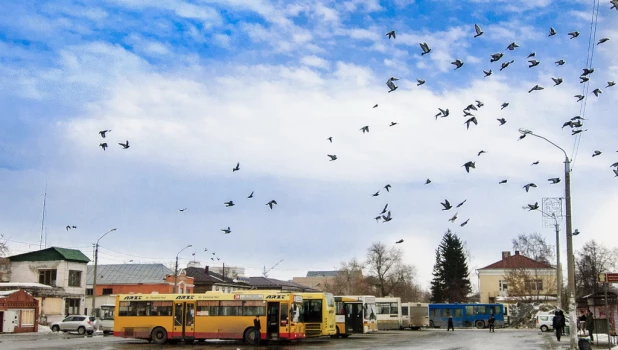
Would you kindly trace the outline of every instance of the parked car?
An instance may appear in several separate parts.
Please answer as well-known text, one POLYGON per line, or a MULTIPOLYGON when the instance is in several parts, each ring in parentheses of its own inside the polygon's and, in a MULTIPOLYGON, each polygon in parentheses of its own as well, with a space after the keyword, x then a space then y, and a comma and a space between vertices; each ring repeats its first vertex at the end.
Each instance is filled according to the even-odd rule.
POLYGON ((69 315, 63 320, 58 322, 52 323, 50 328, 53 332, 57 332, 61 331, 65 332, 74 331, 78 332, 80 334, 93 334, 95 330, 94 324, 91 320, 89 316, 81 315, 69 315))
MULTIPOLYGON (((548 313, 538 313, 536 316, 536 326, 543 332, 547 332, 553 330, 553 319, 554 315, 553 311, 548 313)), ((565 321, 568 326, 569 323, 569 317, 565 315, 565 321)))

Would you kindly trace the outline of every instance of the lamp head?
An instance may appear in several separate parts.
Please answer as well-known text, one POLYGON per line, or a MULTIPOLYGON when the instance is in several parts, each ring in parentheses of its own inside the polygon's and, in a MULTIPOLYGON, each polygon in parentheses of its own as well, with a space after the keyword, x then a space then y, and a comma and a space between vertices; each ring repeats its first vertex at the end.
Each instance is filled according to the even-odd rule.
POLYGON ((188 247, 192 247, 191 243, 190 245, 186 246, 188 247))
POLYGON ((520 128, 519 131, 521 134, 526 135, 528 134, 532 134, 532 131, 527 129, 520 128))

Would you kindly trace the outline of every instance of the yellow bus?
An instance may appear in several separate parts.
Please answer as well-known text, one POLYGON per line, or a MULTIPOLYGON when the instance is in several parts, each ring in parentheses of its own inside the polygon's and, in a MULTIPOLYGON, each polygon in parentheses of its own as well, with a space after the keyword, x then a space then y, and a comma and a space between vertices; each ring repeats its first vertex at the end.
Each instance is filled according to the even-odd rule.
POLYGON ((304 323, 306 337, 316 337, 336 335, 336 324, 335 303, 333 293, 317 292, 302 292, 304 293, 299 293, 303 299, 300 318, 300 322, 304 323))
POLYGON ((334 337, 340 336, 346 339, 350 334, 357 333, 361 333, 359 334, 374 332, 378 331, 375 303, 375 296, 335 296, 336 312, 336 319, 337 333, 334 337))
POLYGON ((305 337, 304 323, 299 322, 303 300, 302 296, 297 293, 290 293, 273 290, 253 290, 251 291, 236 291, 232 293, 208 292, 201 294, 125 294, 116 296, 116 312, 114 324, 114 336, 120 337, 145 339, 159 344, 182 341, 187 342, 210 339, 243 340, 248 343, 255 343, 253 321, 256 315, 261 317, 261 339, 266 342, 272 340, 297 340, 305 337))

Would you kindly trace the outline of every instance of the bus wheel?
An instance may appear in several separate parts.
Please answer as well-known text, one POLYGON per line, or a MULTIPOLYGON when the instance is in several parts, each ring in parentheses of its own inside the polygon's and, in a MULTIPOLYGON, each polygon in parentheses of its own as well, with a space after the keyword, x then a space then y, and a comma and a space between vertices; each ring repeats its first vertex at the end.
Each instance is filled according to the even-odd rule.
POLYGON ((243 339, 245 343, 250 344, 256 343, 255 342, 255 336, 254 329, 252 326, 245 331, 243 339))
POLYGON ((480 320, 477 320, 475 324, 476 328, 479 329, 483 329, 484 327, 484 322, 480 320))
POLYGON ((165 329, 161 327, 157 327, 152 331, 151 335, 151 339, 157 344, 164 344, 167 340, 168 336, 166 331, 165 329))

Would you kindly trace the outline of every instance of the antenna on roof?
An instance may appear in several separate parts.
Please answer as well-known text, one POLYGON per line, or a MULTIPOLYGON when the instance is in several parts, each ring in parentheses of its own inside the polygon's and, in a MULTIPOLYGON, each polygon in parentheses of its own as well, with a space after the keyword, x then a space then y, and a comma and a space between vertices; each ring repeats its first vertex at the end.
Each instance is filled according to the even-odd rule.
POLYGON ((267 274, 269 272, 272 270, 284 260, 285 259, 282 259, 270 268, 267 271, 266 266, 264 266, 263 275, 263 277, 268 277, 267 274))
MULTIPOLYGON (((45 191, 44 195, 43 210, 41 226, 41 230, 40 239, 39 249, 42 249, 42 247, 44 239, 44 227, 45 213, 46 205, 47 185, 47 180, 46 182, 45 191)), ((46 246, 46 234, 45 236, 45 248, 46 246)))

